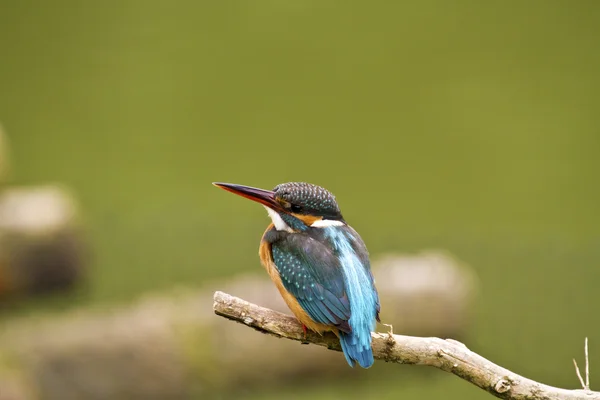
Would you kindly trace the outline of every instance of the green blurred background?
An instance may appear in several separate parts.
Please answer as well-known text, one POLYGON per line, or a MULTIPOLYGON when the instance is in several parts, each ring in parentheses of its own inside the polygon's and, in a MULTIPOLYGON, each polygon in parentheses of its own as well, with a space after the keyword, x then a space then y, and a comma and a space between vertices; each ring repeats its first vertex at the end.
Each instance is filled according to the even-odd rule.
MULTIPOLYGON (((347 220, 360 232, 373 254, 443 247, 473 266, 481 282, 469 346, 503 366, 545 383, 570 388, 578 386, 571 362, 573 356, 581 357, 584 337, 589 335, 592 367, 600 364, 600 323, 595 316, 600 280, 600 193, 598 178, 600 171, 600 4, 596 1, 461 1, 389 2, 293 1, 217 2, 134 0, 97 2, 4 0, 0 6, 0 118, 10 138, 14 184, 64 183, 78 194, 92 242, 94 263, 87 290, 76 295, 33 302, 18 313, 61 310, 84 304, 125 304, 144 293, 250 271, 261 272, 256 254, 259 238, 268 221, 264 209, 211 187, 211 181, 225 181, 269 188, 286 181, 301 180, 323 185, 335 193, 347 220)), ((432 385, 415 367, 394 366, 394 374, 362 371, 362 378, 352 383, 326 383, 248 394, 251 399, 422 398, 489 398, 488 394, 441 372, 432 385)))

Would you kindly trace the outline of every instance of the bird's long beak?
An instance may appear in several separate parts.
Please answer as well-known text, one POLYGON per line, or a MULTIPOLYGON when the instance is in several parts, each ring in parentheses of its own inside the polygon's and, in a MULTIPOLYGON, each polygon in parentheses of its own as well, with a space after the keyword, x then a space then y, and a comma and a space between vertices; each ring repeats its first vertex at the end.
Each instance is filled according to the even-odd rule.
POLYGON ((213 186, 214 185, 228 191, 241 196, 262 204, 272 209, 277 210, 282 210, 282 206, 276 201, 275 196, 273 191, 265 190, 252 187, 235 184, 215 182, 213 182, 213 186))

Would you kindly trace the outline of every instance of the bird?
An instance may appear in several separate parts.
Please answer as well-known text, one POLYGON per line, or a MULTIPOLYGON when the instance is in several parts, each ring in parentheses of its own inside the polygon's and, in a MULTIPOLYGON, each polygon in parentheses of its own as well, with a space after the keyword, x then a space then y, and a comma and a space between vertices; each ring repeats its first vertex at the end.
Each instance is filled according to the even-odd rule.
POLYGON ((272 191, 230 183, 214 182, 213 185, 261 204, 265 207, 271 220, 260 241, 259 252, 260 260, 287 305, 302 325, 305 335, 308 329, 320 334, 330 331, 338 336, 344 356, 351 367, 357 364, 364 368, 370 368, 374 362, 371 344, 371 334, 380 318, 380 302, 369 260, 369 253, 361 237, 344 219, 334 195, 323 187, 303 182, 290 182, 277 185, 272 191))

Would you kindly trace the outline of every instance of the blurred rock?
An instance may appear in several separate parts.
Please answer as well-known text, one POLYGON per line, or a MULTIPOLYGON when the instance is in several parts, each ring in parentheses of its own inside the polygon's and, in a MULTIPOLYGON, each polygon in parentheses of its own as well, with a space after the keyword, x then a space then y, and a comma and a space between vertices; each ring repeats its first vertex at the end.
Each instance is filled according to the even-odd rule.
POLYGON ((27 400, 35 398, 33 394, 27 387, 27 383, 9 374, 3 374, 2 378, 0 378, 0 400, 27 400))
POLYGON ((417 255, 399 255, 395 254, 385 255, 375 259, 377 286, 382 293, 395 292, 395 296, 384 298, 385 303, 382 303, 382 322, 392 321, 396 333, 400 332, 406 335, 448 337, 460 339, 468 333, 471 317, 471 308, 477 286, 476 276, 471 268, 452 257, 449 253, 438 251, 427 251, 417 255))
POLYGON ((48 185, 28 188, 9 188, 0 193, 0 299, 15 296, 36 294, 49 291, 69 289, 82 278, 85 264, 85 245, 79 223, 77 206, 72 196, 65 190, 55 186, 48 185))
MULTIPOLYGON (((261 386, 284 385, 304 379, 319 379, 349 376, 357 371, 348 367, 341 353, 286 340, 279 340, 214 315, 212 309, 212 293, 219 289, 253 302, 289 313, 273 285, 264 275, 243 276, 224 283, 208 285, 203 291, 181 291, 168 296, 149 297, 132 306, 110 311, 82 310, 54 319, 25 318, 0 327, 0 370, 4 359, 17 360, 20 370, 35 387, 38 395, 27 399, 60 399, 111 400, 215 398, 217 392, 223 399, 223 393, 237 393, 261 386)), ((473 272, 446 254, 430 252, 415 256, 394 255, 382 257, 373 263, 381 298, 383 323, 394 324, 394 333, 425 332, 430 335, 449 337, 464 337, 468 330, 470 310, 475 286, 473 272)), ((379 330, 389 330, 384 326, 379 326, 379 330)))

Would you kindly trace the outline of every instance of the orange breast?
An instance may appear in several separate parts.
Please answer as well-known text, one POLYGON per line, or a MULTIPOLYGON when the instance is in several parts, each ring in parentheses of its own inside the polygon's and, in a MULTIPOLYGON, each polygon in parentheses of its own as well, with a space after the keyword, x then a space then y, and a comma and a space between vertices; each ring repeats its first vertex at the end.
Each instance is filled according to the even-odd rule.
MULTIPOLYGON (((272 256, 271 244, 262 239, 259 249, 259 256, 262 264, 265 268, 271 279, 275 284, 285 302, 299 321, 309 329, 318 333, 321 333, 327 331, 333 331, 337 336, 338 332, 335 327, 323 324, 313 321, 300 305, 294 296, 285 289, 278 271, 274 263, 272 256)), ((265 233, 273 228, 273 224, 270 224, 265 233)))

